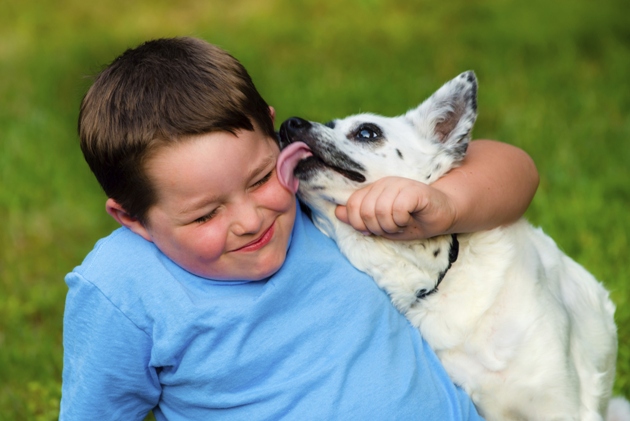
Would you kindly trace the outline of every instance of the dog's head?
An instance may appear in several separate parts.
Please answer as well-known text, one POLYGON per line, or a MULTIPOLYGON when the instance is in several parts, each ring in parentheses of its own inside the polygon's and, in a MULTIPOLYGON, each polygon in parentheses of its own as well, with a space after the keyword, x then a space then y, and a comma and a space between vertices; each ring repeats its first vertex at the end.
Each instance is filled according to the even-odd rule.
POLYGON ((299 195, 312 208, 335 204, 344 204, 352 192, 385 176, 398 176, 410 178, 429 184, 433 182, 459 163, 464 157, 476 117, 476 102, 477 82, 474 72, 468 71, 449 81, 419 106, 398 117, 389 118, 371 114, 360 114, 322 124, 304 120, 296 117, 286 120, 280 127, 280 143, 283 150, 278 163, 278 171, 281 181, 287 186, 295 190, 299 184, 299 195))

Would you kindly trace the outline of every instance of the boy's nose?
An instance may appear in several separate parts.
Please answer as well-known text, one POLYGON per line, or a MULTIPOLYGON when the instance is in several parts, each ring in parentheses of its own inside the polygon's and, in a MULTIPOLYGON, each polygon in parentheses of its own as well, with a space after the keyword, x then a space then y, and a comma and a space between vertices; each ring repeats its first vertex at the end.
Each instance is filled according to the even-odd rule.
POLYGON ((263 220, 260 209, 252 203, 245 203, 238 207, 240 209, 235 213, 232 231, 239 236, 258 233, 262 227, 263 220))

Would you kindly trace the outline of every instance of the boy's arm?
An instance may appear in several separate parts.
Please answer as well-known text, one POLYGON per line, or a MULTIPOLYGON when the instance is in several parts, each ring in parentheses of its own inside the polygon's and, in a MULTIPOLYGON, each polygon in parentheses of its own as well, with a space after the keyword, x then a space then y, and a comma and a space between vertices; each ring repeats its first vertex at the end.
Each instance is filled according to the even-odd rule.
POLYGON ((156 372, 149 365, 151 339, 107 300, 95 286, 88 282, 81 276, 73 272, 66 277, 69 288, 64 315, 64 361, 60 421, 96 419, 103 420, 143 420, 151 409, 157 405, 161 391, 156 372))
POLYGON ((533 160, 521 149, 501 142, 486 140, 479 140, 470 143, 466 157, 461 166, 451 171, 430 186, 409 179, 390 177, 381 180, 354 193, 350 198, 346 206, 338 206, 336 216, 342 221, 367 234, 381 235, 391 239, 406 240, 430 237, 441 234, 470 232, 493 228, 513 222, 523 215, 533 197, 538 185, 538 174, 533 160))

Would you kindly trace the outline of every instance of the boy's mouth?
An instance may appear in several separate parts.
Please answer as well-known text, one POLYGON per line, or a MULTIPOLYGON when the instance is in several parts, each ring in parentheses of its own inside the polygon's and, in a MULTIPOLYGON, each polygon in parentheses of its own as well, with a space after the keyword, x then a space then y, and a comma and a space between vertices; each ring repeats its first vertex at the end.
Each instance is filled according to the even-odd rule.
POLYGON ((247 244, 237 249, 233 250, 233 252, 247 252, 256 251, 260 249, 269 243, 273 237, 275 230, 275 221, 261 236, 247 244))

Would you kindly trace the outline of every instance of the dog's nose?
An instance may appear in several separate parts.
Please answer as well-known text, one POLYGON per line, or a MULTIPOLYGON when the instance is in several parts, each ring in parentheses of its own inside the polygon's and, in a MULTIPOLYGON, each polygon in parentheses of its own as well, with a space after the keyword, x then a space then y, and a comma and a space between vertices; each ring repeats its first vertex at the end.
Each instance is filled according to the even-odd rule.
POLYGON ((298 117, 293 117, 286 120, 282 125, 286 125, 287 129, 292 130, 300 130, 308 127, 311 125, 308 121, 298 117))
POLYGON ((311 127, 311 123, 308 121, 298 117, 292 117, 282 122, 279 132, 279 141, 281 148, 283 148, 300 138, 304 135, 303 131, 311 127))

